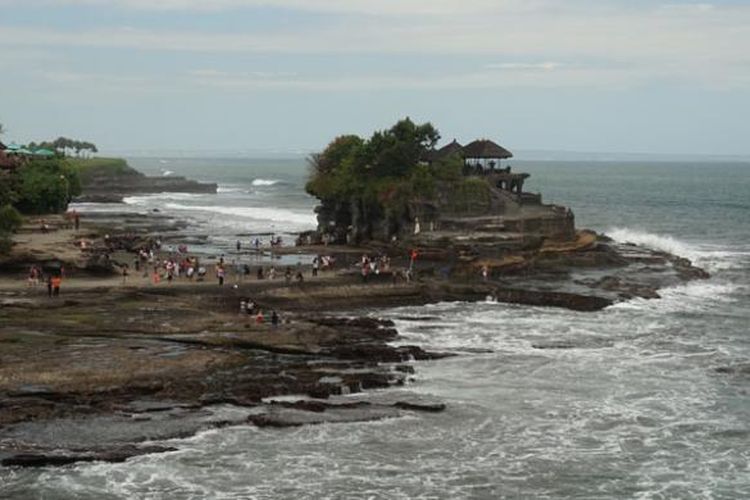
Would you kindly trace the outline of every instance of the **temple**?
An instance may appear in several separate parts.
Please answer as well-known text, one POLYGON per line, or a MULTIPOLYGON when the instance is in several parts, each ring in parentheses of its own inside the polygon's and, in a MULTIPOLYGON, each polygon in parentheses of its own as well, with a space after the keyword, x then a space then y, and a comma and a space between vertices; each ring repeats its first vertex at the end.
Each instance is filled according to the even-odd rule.
POLYGON ((498 189, 515 194, 518 202, 535 203, 541 203, 541 197, 523 191, 524 182, 531 176, 527 173, 513 173, 510 166, 502 167, 502 161, 514 157, 510 151, 488 139, 478 139, 463 147, 456 139, 440 149, 429 151, 424 155, 423 163, 431 165, 454 156, 460 157, 464 163, 464 175, 471 175, 487 177, 489 182, 498 189))
MULTIPOLYGON (((479 204, 476 211, 468 207, 457 211, 446 204, 437 209, 425 206, 414 208, 414 212, 419 214, 421 220, 429 223, 429 227, 440 228, 433 234, 421 231, 420 240, 449 236, 464 239, 484 238, 490 233, 503 237, 508 242, 522 246, 527 244, 531 235, 565 241, 575 237, 575 226, 573 213, 565 207, 543 204, 541 194, 525 192, 523 187, 531 174, 513 171, 507 161, 514 156, 509 150, 488 139, 478 139, 464 146, 455 140, 438 149, 427 151, 421 163, 432 166, 452 158, 460 158, 463 163, 463 175, 467 178, 483 179, 489 186, 489 202, 482 208, 479 204)), ((496 240, 493 245, 499 245, 496 240)))

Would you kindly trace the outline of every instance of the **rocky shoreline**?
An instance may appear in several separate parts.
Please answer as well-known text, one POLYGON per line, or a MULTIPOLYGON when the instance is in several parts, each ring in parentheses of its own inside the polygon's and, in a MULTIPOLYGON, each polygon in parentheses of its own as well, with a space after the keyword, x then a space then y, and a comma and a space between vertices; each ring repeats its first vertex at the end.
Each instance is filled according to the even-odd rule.
MULTIPOLYGON (((275 427, 394 418, 409 412, 442 412, 444 404, 399 391, 394 394, 367 391, 408 385, 417 361, 436 360, 453 354, 428 352, 418 346, 402 346, 392 322, 377 319, 377 309, 449 301, 493 301, 542 307, 561 307, 583 312, 598 311, 622 300, 659 298, 659 289, 708 275, 683 258, 630 245, 619 245, 591 232, 581 232, 577 241, 489 263, 494 275, 485 282, 468 268, 458 266, 449 277, 442 274, 445 263, 439 254, 425 254, 418 264, 413 282, 398 280, 399 274, 383 273, 363 283, 355 263, 361 252, 392 252, 394 269, 408 265, 403 248, 288 247, 278 251, 306 255, 324 252, 338 257, 339 269, 300 283, 249 279, 221 288, 212 280, 202 283, 181 282, 156 286, 135 275, 125 284, 114 274, 102 274, 101 262, 105 254, 110 272, 161 223, 157 214, 135 225, 128 223, 85 228, 93 243, 85 259, 74 258, 76 233, 61 228, 57 234, 66 245, 50 243, 72 272, 59 299, 49 299, 42 287, 26 287, 19 272, 35 260, 52 258, 28 247, 0 263, 0 346, 0 464, 7 466, 49 466, 84 461, 122 461, 139 454, 174 451, 174 447, 150 444, 192 435, 206 429, 235 425, 275 427), (249 297, 265 311, 279 310, 281 325, 257 324, 252 316, 238 314, 240 299, 249 297)), ((179 235, 179 223, 172 228, 179 235)))

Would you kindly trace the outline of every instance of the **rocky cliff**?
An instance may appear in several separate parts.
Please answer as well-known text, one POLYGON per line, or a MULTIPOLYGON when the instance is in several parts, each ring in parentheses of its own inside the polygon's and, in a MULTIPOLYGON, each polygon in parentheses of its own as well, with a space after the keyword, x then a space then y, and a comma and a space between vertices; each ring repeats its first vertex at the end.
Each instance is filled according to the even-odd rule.
POLYGON ((216 193, 218 186, 214 183, 202 183, 179 176, 159 177, 149 177, 127 165, 126 160, 116 159, 97 159, 81 160, 78 166, 82 187, 82 195, 75 201, 86 202, 120 203, 126 195, 168 192, 207 193, 216 193))

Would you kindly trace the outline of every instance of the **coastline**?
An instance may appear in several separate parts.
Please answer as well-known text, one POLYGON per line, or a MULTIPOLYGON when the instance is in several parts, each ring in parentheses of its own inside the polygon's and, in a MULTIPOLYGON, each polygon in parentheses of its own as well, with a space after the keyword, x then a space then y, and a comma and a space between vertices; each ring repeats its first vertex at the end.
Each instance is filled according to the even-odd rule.
MULTIPOLYGON (((58 229, 42 235, 33 225, 22 230, 15 265, 3 262, 4 276, 0 277, 0 313, 4 326, 0 339, 5 347, 0 355, 0 404, 5 409, 0 426, 0 464, 11 466, 61 465, 78 461, 121 461, 138 454, 172 451, 168 446, 141 445, 228 425, 285 426, 392 418, 414 411, 442 412, 444 403, 413 396, 392 401, 368 390, 408 385, 418 361, 435 360, 453 353, 428 352, 418 346, 394 346, 399 337, 393 323, 376 319, 378 309, 451 301, 495 301, 590 312, 633 297, 658 298, 658 288, 683 280, 703 277, 700 270, 678 257, 633 246, 615 249, 603 237, 582 231, 576 243, 545 247, 543 252, 492 264, 505 270, 500 279, 484 281, 478 275, 447 278, 440 274, 440 256, 426 256, 418 264, 414 282, 396 281, 386 272, 363 283, 356 264, 362 252, 392 252, 394 270, 409 265, 402 248, 284 247, 275 253, 307 256, 321 252, 336 255, 339 266, 312 279, 309 264, 300 267, 305 279, 302 283, 230 276, 221 288, 214 277, 213 259, 205 257, 209 277, 197 284, 184 278, 156 285, 137 273, 123 281, 114 264, 133 260, 126 246, 140 244, 161 226, 161 214, 148 215, 134 227, 125 215, 115 228, 110 222, 119 216, 110 214, 108 223, 85 220, 81 230, 58 229), (30 260, 64 259, 67 271, 59 298, 47 298, 45 286, 26 286, 23 272, 30 260), (267 312, 277 310, 282 318, 281 325, 257 324, 254 317, 238 313, 241 299, 250 298, 267 312), (66 429, 79 437, 67 441, 47 433, 49 428, 66 429), (111 267, 109 276, 97 267, 104 252, 111 267), (102 429, 116 430, 117 439, 102 438, 102 429), (77 244, 84 237, 92 242, 84 253, 77 244)), ((179 238, 181 221, 171 224, 170 238, 179 238)))

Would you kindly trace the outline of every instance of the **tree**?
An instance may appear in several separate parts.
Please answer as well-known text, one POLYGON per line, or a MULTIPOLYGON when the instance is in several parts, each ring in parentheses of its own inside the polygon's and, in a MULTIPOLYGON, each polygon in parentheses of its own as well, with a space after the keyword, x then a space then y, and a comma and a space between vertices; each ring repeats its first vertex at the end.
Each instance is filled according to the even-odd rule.
POLYGON ((0 233, 12 233, 21 227, 23 220, 21 215, 15 208, 8 204, 9 205, 0 206, 0 233))
POLYGON ((0 254, 6 254, 10 252, 13 244, 11 234, 21 227, 23 221, 21 216, 16 209, 9 205, 5 205, 0 207, 0 254))
POLYGON ((21 212, 31 214, 57 213, 65 211, 72 198, 80 193, 81 187, 77 172, 62 159, 48 159, 46 160, 33 160, 25 164, 18 169, 18 191, 15 205, 21 212))
POLYGON ((398 122, 391 128, 373 133, 368 141, 355 135, 339 136, 330 143, 322 153, 310 157, 311 175, 306 187, 308 192, 322 201, 318 221, 327 228, 332 223, 337 227, 338 238, 343 233, 355 239, 370 239, 374 233, 390 235, 411 218, 410 203, 414 199, 425 200, 434 195, 435 185, 434 172, 420 163, 427 151, 433 149, 440 137, 436 128, 430 123, 418 125, 407 118, 398 122))

